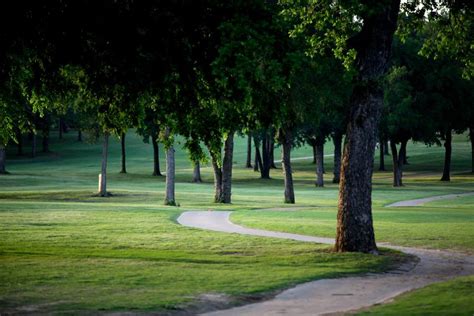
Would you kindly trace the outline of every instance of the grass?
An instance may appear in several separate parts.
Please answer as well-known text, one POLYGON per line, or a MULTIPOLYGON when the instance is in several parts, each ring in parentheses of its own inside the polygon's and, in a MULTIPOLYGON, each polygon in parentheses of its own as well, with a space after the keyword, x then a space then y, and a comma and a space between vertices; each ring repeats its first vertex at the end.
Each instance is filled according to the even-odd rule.
MULTIPOLYGON (((192 168, 184 152, 177 145, 177 201, 182 207, 163 207, 164 177, 152 177, 152 148, 131 133, 127 136, 128 174, 120 174, 120 150, 118 141, 111 141, 108 181, 108 188, 114 195, 105 199, 93 196, 97 187, 101 150, 100 144, 76 143, 71 132, 62 140, 57 140, 53 132, 52 153, 40 154, 37 158, 15 157, 13 148, 9 147, 7 168, 12 174, 0 178, 0 312, 67 313, 83 312, 146 311, 169 312, 192 309, 210 297, 203 294, 226 294, 225 304, 233 304, 257 298, 304 281, 387 269, 400 258, 391 252, 379 257, 360 254, 334 254, 325 246, 289 241, 209 232, 181 227, 174 220, 186 209, 218 209, 235 210, 233 220, 250 226, 315 235, 334 236, 337 195, 337 186, 330 183, 320 190, 314 187, 314 167, 310 159, 294 161, 297 205, 305 209, 296 212, 272 211, 255 211, 266 208, 284 208, 281 169, 272 171, 272 180, 259 180, 259 174, 244 168, 246 140, 238 137, 235 148, 233 194, 233 205, 212 205, 213 189, 211 168, 205 164, 202 170, 204 184, 191 184, 192 168)), ((384 240, 399 244, 470 251, 474 248, 472 196, 456 200, 434 202, 419 208, 384 209, 385 204, 399 200, 474 190, 473 176, 464 172, 469 169, 469 148, 464 136, 455 137, 453 164, 454 175, 452 183, 438 182, 442 165, 442 148, 410 144, 408 149, 410 164, 407 168, 405 188, 392 189, 390 172, 379 172, 374 175, 374 215, 378 240, 384 240)), ((304 147, 293 152, 294 157, 311 157, 312 149, 304 147)), ((327 178, 330 178, 332 157, 326 157, 327 178)), ((331 153, 332 148, 329 143, 325 153, 331 153)))
POLYGON ((468 276, 455 279, 456 280, 431 285, 419 290, 403 294, 395 299, 394 302, 375 307, 363 312, 358 313, 357 315, 470 315, 474 314, 473 294, 474 292, 474 276, 468 276))

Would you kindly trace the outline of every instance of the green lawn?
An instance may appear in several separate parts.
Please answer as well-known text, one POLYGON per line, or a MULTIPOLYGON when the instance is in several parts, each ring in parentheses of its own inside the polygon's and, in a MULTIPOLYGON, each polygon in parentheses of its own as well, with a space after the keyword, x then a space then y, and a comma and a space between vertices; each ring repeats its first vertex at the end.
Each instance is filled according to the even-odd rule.
MULTIPOLYGON (((177 146, 177 200, 182 207, 163 207, 164 177, 152 177, 152 148, 131 133, 127 137, 128 147, 128 174, 119 174, 120 158, 118 141, 111 143, 108 189, 115 195, 108 198, 94 197, 100 165, 100 144, 77 143, 71 132, 62 140, 53 139, 50 154, 40 154, 37 158, 15 157, 14 147, 9 149, 8 169, 12 174, 0 178, 0 312, 30 312, 37 313, 90 311, 172 311, 191 308, 210 294, 227 294, 231 303, 246 301, 307 280, 386 269, 399 259, 393 254, 377 257, 359 254, 334 254, 325 246, 266 238, 223 234, 180 227, 175 220, 182 211, 189 209, 236 209, 233 220, 251 226, 316 235, 334 236, 337 195, 337 186, 328 182, 324 189, 314 188, 314 166, 309 159, 295 161, 295 180, 297 205, 307 209, 296 212, 256 211, 265 208, 284 208, 281 169, 272 170, 272 180, 259 180, 259 174, 244 168, 246 139, 238 139, 235 147, 233 205, 212 205, 213 190, 211 169, 205 165, 202 171, 205 184, 190 183, 192 170, 185 153, 177 146)), ((421 145, 410 145, 406 188, 392 189, 390 172, 377 173, 374 178, 374 213, 378 239, 400 244, 473 251, 473 222, 472 197, 455 200, 434 202, 423 208, 384 209, 382 205, 399 200, 474 190, 473 175, 454 175, 452 184, 438 182, 442 165, 442 149, 437 147, 426 148, 421 145)), ((464 136, 455 137, 453 168, 455 174, 469 169, 469 148, 464 136)), ((292 154, 296 157, 311 157, 311 148, 300 148, 292 154)), ((327 179, 331 179, 332 157, 326 157, 327 179)), ((325 154, 330 154, 332 149, 329 143, 325 154)))

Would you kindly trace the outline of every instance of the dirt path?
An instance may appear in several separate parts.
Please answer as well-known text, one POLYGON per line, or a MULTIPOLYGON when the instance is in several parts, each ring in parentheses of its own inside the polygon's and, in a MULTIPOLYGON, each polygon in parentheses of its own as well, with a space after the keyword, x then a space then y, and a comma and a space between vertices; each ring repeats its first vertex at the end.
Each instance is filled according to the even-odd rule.
POLYGON ((452 194, 437 196, 430 197, 418 199, 402 201, 386 205, 386 207, 402 207, 419 206, 429 202, 440 200, 450 199, 454 199, 460 197, 474 195, 474 192, 468 192, 466 193, 452 194))
MULTIPOLYGON (((326 279, 305 283, 284 291, 268 301, 246 305, 239 307, 207 313, 207 315, 317 315, 355 310, 386 301, 404 292, 425 286, 431 283, 448 280, 457 276, 474 274, 474 256, 442 251, 401 247, 383 244, 378 244, 386 247, 399 250, 418 257, 420 262, 406 264, 393 271, 381 274, 368 274, 363 276, 334 279, 326 279)), ((334 239, 246 228, 232 223, 230 219, 231 212, 225 211, 189 211, 181 214, 177 221, 184 226, 221 232, 296 240, 306 242, 333 244, 334 239)))

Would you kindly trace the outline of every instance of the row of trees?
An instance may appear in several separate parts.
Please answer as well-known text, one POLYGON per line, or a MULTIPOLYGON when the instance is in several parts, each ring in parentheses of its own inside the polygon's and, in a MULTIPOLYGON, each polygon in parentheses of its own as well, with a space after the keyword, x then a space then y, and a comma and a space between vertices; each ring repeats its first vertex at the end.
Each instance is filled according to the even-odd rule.
POLYGON ((103 153, 99 195, 107 196, 107 162, 109 137, 114 134, 125 141, 125 133, 131 126, 154 145, 156 167, 158 163, 157 142, 163 143, 167 152, 165 204, 174 205, 174 135, 182 135, 198 176, 199 166, 208 154, 214 171, 215 202, 231 203, 233 142, 236 132, 251 136, 256 146, 255 166, 264 178, 270 178, 275 143, 282 145, 282 162, 285 179, 285 202, 295 203, 291 166, 291 148, 306 142, 313 146, 317 163, 317 185, 323 185, 323 145, 329 138, 335 142, 335 182, 340 182, 340 191, 336 251, 376 252, 371 213, 371 184, 374 151, 377 139, 390 141, 394 158, 398 162, 396 143, 406 144, 407 138, 431 143, 441 131, 448 151, 452 130, 460 132, 467 125, 453 117, 443 125, 450 106, 455 103, 450 93, 460 100, 471 98, 469 78, 473 73, 471 59, 465 57, 466 50, 472 55, 472 47, 464 45, 472 31, 472 9, 468 1, 407 2, 400 32, 399 57, 393 61, 388 75, 392 42, 399 13, 400 0, 372 1, 231 1, 122 1, 106 0, 99 2, 84 0, 67 3, 59 0, 46 2, 23 0, 1 10, 0 89, 1 108, 0 165, 4 166, 6 145, 18 140, 17 134, 38 131, 37 118, 44 121, 48 116, 75 112, 79 129, 103 140, 103 153), (404 130, 406 124, 404 113, 409 110, 412 121, 434 103, 439 105, 421 136, 404 130), (452 92, 449 85, 441 87, 433 81, 444 83, 447 77, 466 87, 452 92), (436 66, 430 75, 420 69, 436 57, 436 66), (378 133, 379 121, 383 111, 386 122, 378 133), (453 70, 445 71, 444 57, 453 70), (429 49, 427 43, 436 43, 436 49, 429 49), (459 29, 454 35, 449 32, 454 27, 459 29))

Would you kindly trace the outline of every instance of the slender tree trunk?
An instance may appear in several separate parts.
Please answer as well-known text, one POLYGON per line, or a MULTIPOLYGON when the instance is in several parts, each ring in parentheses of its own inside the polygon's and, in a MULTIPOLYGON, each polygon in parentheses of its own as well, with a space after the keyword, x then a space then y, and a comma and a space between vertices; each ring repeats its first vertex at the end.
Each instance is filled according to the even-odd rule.
POLYGON ((384 142, 380 142, 380 154, 379 158, 380 160, 379 167, 379 171, 385 171, 385 150, 385 145, 388 143, 384 142))
POLYGON ((78 131, 77 141, 80 142, 84 141, 83 140, 82 135, 82 131, 80 128, 78 131))
POLYGON ((342 162, 337 221, 337 230, 335 248, 337 252, 352 251, 371 253, 378 253, 375 239, 372 216, 372 199, 371 201, 373 164, 377 129, 383 104, 383 90, 380 83, 380 79, 386 72, 391 49, 392 40, 396 27, 400 4, 400 0, 392 0, 388 3, 379 6, 372 12, 363 17, 363 24, 360 31, 352 38, 348 40, 349 46, 354 47, 357 53, 355 64, 358 73, 355 79, 357 83, 351 95, 346 140, 342 162))
POLYGON ((252 168, 251 160, 252 158, 252 140, 251 133, 249 133, 247 139, 247 155, 246 164, 246 168, 252 168))
POLYGON ((312 164, 316 164, 317 162, 317 157, 316 159, 317 153, 316 144, 314 143, 311 144, 313 151, 313 159, 312 164))
MULTIPOLYGON (((175 152, 174 145, 170 144, 166 151, 166 188, 164 204, 167 205, 176 205, 175 194, 175 152)), ((167 128, 165 133, 165 137, 168 138, 170 137, 170 130, 171 129, 167 128)))
POLYGON ((409 165, 409 163, 407 159, 407 155, 406 146, 408 144, 405 144, 405 147, 402 158, 403 158, 403 164, 405 165, 409 165))
POLYGON ((261 178, 264 179, 270 179, 270 170, 271 166, 270 157, 270 150, 268 133, 266 131, 262 140, 262 158, 263 162, 261 168, 260 167, 261 178))
POLYGON ((384 142, 384 154, 389 156, 390 154, 389 148, 390 148, 388 140, 384 142))
POLYGON ((122 133, 120 139, 121 137, 121 169, 120 173, 127 173, 126 168, 126 143, 125 141, 126 133, 122 133))
POLYGON ((451 128, 446 131, 445 137, 445 141, 444 145, 445 149, 445 158, 444 163, 443 174, 441 180, 442 181, 450 181, 450 170, 451 166, 452 146, 452 139, 451 128))
POLYGON ((399 187, 403 186, 402 177, 403 159, 402 154, 403 156, 403 141, 401 146, 400 147, 400 153, 398 153, 396 145, 396 143, 392 140, 390 143, 392 156, 393 172, 393 186, 395 187, 399 187))
POLYGON ((324 156, 323 149, 324 143, 322 142, 318 142, 316 146, 316 180, 315 185, 318 187, 324 187, 323 164, 323 154, 324 156))
POLYGON ((293 182, 292 174, 291 159, 291 149, 292 135, 290 131, 286 131, 280 130, 280 134, 281 138, 280 139, 282 146, 282 166, 284 178, 284 203, 295 204, 295 198, 293 182))
POLYGON ((31 149, 31 157, 34 158, 36 157, 37 147, 37 139, 36 134, 32 132, 31 134, 32 138, 31 149))
POLYGON ((103 147, 102 156, 102 161, 100 178, 99 185, 99 196, 104 197, 108 196, 107 189, 107 168, 108 152, 109 138, 109 134, 107 131, 104 135, 103 147))
POLYGON ((202 180, 200 170, 200 162, 198 161, 194 163, 193 176, 193 180, 191 180, 195 183, 202 183, 202 180))
POLYGON ((471 149, 471 173, 474 173, 474 127, 471 126, 469 129, 470 133, 471 149))
POLYGON ((222 189, 220 201, 222 203, 231 203, 231 198, 232 176, 233 153, 234 139, 234 132, 230 132, 225 141, 224 150, 224 154, 222 170, 222 189))
POLYGON ((262 162, 262 157, 260 151, 260 145, 255 136, 254 140, 255 148, 255 156, 254 167, 254 171, 258 171, 262 170, 263 167, 262 162))
POLYGON ((214 201, 215 203, 219 203, 222 195, 222 170, 219 165, 218 161, 218 157, 211 153, 211 163, 213 168, 214 176, 214 184, 215 192, 214 201))
POLYGON ((274 153, 275 147, 275 143, 274 138, 275 136, 273 132, 271 133, 271 137, 269 140, 269 146, 270 164, 270 168, 273 169, 277 169, 276 165, 275 164, 274 153))
POLYGON ((334 183, 338 183, 340 182, 340 178, 341 158, 342 134, 340 133, 336 133, 333 138, 334 146, 334 172, 333 170, 334 177, 332 182, 334 183))
POLYGON ((150 138, 152 139, 153 151, 153 156, 154 162, 153 166, 154 166, 153 176, 162 176, 160 169, 159 154, 159 147, 158 143, 157 136, 154 135, 150 138))
POLYGON ((321 165, 323 174, 325 174, 324 158, 324 142, 321 148, 321 165))
POLYGON ((6 150, 5 146, 1 145, 0 146, 0 174, 6 174, 8 173, 6 170, 6 150))

